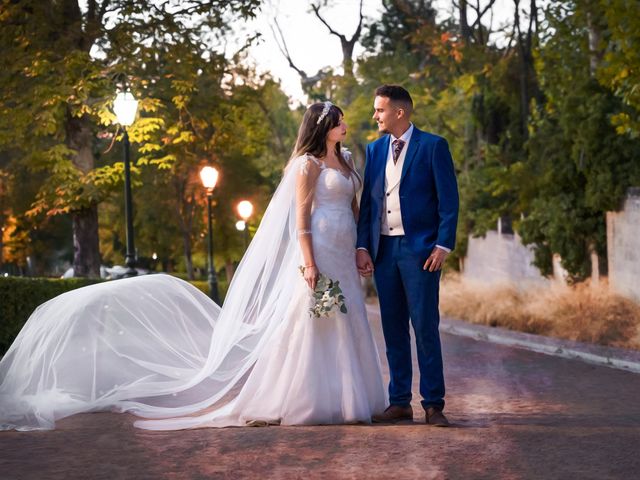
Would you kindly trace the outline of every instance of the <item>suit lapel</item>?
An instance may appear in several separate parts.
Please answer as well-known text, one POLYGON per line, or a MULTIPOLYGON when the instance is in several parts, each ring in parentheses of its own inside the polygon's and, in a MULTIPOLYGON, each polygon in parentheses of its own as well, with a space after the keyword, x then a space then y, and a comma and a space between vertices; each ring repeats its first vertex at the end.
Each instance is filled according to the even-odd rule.
POLYGON ((374 155, 376 176, 372 188, 372 192, 377 192, 384 193, 384 184, 386 163, 387 159, 390 139, 390 135, 387 134, 381 143, 378 151, 374 155))
POLYGON ((408 149, 405 158, 400 180, 402 182, 409 168, 415 157, 419 147, 420 139, 419 131, 414 125, 414 129, 411 136, 408 149))

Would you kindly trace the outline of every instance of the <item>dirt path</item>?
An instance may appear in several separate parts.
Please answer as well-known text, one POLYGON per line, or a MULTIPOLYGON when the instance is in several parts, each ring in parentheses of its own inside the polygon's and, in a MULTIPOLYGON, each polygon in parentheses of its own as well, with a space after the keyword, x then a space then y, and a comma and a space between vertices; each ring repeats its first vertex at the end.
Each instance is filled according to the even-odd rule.
MULTIPOLYGON (((414 399, 415 423, 395 426, 341 426, 208 429, 177 432, 147 432, 132 428, 132 416, 104 413, 79 415, 59 422, 57 431, 24 433, 0 432, 0 479, 107 479, 302 478, 347 478, 386 479, 395 478, 579 479, 634 478, 640 470, 640 375, 443 334, 447 388, 447 413, 457 428, 439 429, 426 427, 416 392, 414 399)), ((371 319, 377 338, 381 342, 378 318, 371 319)))

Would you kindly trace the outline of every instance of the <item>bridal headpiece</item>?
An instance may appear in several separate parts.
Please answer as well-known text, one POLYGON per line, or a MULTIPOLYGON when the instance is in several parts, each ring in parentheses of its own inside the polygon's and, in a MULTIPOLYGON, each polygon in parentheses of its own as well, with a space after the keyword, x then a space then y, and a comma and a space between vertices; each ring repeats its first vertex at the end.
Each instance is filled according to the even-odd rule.
POLYGON ((330 110, 331 106, 333 106, 333 104, 329 101, 325 101, 324 103, 324 107, 317 121, 317 125, 319 125, 322 121, 328 114, 330 110))

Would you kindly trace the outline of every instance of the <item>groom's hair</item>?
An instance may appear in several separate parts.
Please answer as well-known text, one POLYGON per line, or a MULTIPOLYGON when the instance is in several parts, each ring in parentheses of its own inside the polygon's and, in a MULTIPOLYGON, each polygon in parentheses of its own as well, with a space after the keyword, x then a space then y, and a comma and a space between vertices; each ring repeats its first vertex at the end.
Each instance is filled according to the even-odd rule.
POLYGON ((413 101, 408 91, 400 85, 389 85, 385 84, 377 88, 375 92, 375 96, 379 96, 389 98, 391 102, 403 109, 410 115, 413 110, 413 101))

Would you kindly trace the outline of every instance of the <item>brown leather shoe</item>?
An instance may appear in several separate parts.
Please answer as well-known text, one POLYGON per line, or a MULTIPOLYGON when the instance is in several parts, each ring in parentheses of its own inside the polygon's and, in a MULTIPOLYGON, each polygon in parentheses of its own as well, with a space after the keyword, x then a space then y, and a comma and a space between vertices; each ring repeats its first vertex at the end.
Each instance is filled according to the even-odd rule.
POLYGON ((429 408, 425 409, 426 417, 426 424, 437 427, 448 427, 451 425, 446 417, 442 412, 442 409, 434 407, 429 408))
POLYGON ((413 420, 413 411, 410 405, 405 407, 396 405, 390 405, 383 413, 376 415, 372 416, 372 423, 395 423, 401 421, 409 420, 413 420))

